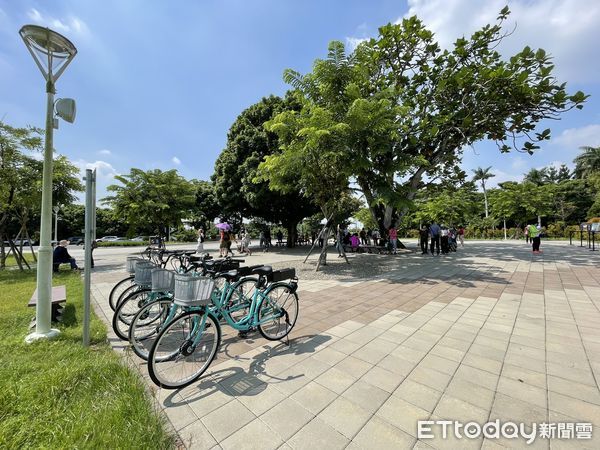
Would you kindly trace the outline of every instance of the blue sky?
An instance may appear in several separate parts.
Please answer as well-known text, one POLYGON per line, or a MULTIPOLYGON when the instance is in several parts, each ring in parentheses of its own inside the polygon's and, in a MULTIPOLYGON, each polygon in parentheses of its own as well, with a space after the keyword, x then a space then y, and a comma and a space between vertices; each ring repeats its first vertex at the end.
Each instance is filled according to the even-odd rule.
MULTIPOLYGON (((127 173, 131 167, 170 169, 175 168, 186 178, 208 179, 213 172, 214 162, 225 144, 228 129, 242 110, 269 94, 283 95, 287 88, 281 77, 285 68, 308 72, 315 58, 324 56, 330 40, 341 40, 351 47, 362 39, 376 35, 378 27, 416 13, 445 45, 495 19, 506 0, 375 0, 301 1, 263 0, 181 1, 175 2, 119 0, 91 1, 17 1, 0 0, 0 118, 12 126, 44 125, 45 99, 43 79, 17 33, 22 25, 32 23, 47 26, 67 36, 78 47, 78 55, 57 83, 57 97, 71 97, 77 100, 77 119, 73 125, 62 122, 55 136, 55 148, 82 168, 98 167, 100 198, 116 173, 127 173)), ((526 45, 541 47, 554 56, 557 78, 568 83, 568 91, 582 90, 592 96, 582 111, 568 112, 561 121, 550 123, 554 138, 533 156, 515 153, 501 156, 494 146, 484 142, 465 150, 463 164, 466 169, 492 166, 496 181, 518 179, 532 167, 571 162, 581 145, 600 145, 600 123, 599 82, 600 2, 589 0, 523 0, 507 2, 513 13, 507 28, 518 27, 499 50, 508 56, 526 45)))

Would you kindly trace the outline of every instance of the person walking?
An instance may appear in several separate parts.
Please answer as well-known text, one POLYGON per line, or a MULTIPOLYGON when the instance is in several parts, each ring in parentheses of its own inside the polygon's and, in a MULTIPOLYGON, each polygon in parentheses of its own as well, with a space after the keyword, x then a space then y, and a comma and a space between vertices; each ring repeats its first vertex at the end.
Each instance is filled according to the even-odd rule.
POLYGON ((461 225, 458 230, 457 233, 458 239, 461 245, 461 247, 464 247, 464 238, 465 230, 463 226, 461 225))
POLYGON ((430 233, 429 230, 426 225, 423 225, 420 230, 419 232, 420 240, 420 246, 422 251, 422 255, 428 254, 428 246, 430 233))
POLYGON ((441 250, 442 254, 448 254, 449 252, 449 232, 448 228, 444 225, 442 223, 441 228, 441 233, 440 231, 441 240, 441 250))
POLYGON ((204 243, 205 237, 205 236, 203 228, 199 228, 197 232, 197 242, 196 253, 200 253, 204 252, 203 241, 204 243))
POLYGON ((389 240, 391 244, 391 250, 393 254, 397 254, 397 231, 393 224, 388 230, 388 234, 389 240))
POLYGON ((541 227, 534 225, 536 224, 532 224, 527 227, 532 244, 532 250, 535 255, 543 252, 540 250, 541 238, 540 236, 541 232, 541 227))
POLYGON ((363 227, 360 232, 359 234, 361 243, 363 245, 367 245, 367 233, 364 227, 363 227))
POLYGON ((439 225, 434 221, 430 226, 431 243, 430 248, 430 252, 433 257, 434 255, 434 246, 438 256, 440 253, 440 237, 441 229, 439 225))
POLYGON ((524 235, 525 235, 526 243, 527 245, 529 242, 529 226, 525 226, 524 235))

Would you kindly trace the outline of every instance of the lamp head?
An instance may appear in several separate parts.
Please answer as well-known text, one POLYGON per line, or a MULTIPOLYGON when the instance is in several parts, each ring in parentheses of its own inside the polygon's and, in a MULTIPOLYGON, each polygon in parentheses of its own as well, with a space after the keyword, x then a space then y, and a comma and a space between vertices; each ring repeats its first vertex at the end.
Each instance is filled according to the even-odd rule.
POLYGON ((64 98, 62 99, 58 99, 55 103, 55 111, 57 116, 70 123, 74 122, 76 114, 76 105, 75 100, 68 98, 64 98))

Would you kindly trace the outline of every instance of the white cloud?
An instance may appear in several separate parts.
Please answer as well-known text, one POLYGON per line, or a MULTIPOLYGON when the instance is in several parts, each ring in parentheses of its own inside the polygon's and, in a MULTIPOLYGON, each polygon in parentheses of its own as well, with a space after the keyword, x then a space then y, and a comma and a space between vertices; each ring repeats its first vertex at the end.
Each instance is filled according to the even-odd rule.
POLYGON ((472 32, 489 23, 494 23, 499 11, 508 3, 512 12, 503 29, 510 32, 516 24, 516 29, 512 35, 507 37, 500 48, 500 52, 506 56, 516 53, 527 45, 533 48, 543 47, 553 57, 559 79, 574 82, 596 81, 600 65, 600 58, 595 58, 597 43, 600 39, 600 2, 585 0, 516 0, 508 2, 503 0, 408 0, 409 10, 405 17, 416 15, 436 34, 436 38, 440 44, 447 48, 459 37, 470 36, 472 32))
POLYGON ((579 152, 579 147, 586 146, 591 146, 595 147, 600 146, 600 124, 592 124, 581 127, 566 129, 557 137, 551 140, 550 144, 555 147, 559 147, 561 151, 567 151, 573 156, 579 152))
POLYGON ((499 183, 510 181, 520 182, 524 176, 521 174, 516 175, 514 174, 510 174, 499 169, 492 168, 491 172, 496 176, 486 181, 486 187, 497 187, 499 183))
POLYGON ((181 160, 175 156, 170 160, 176 165, 180 165, 181 164, 181 160))
POLYGON ((107 156, 112 154, 112 152, 111 151, 107 149, 104 149, 97 152, 101 155, 105 155, 107 156))
POLYGON ((367 41, 370 38, 368 38, 347 37, 346 38, 346 44, 347 52, 350 53, 354 51, 358 46, 361 42, 367 41))
MULTIPOLYGON (((109 163, 101 160, 92 161, 87 161, 83 159, 80 159, 73 162, 74 165, 79 168, 81 179, 85 176, 86 169, 96 169, 96 191, 97 205, 102 206, 101 199, 108 195, 107 186, 115 183, 114 177, 120 173, 109 163)), ((78 195, 80 203, 85 203, 85 192, 83 192, 78 195)))
POLYGON ((28 16, 34 23, 46 26, 61 33, 70 33, 78 35, 80 37, 89 35, 89 29, 83 20, 73 15, 61 19, 47 15, 43 15, 41 12, 34 8, 31 8, 27 13, 28 16))

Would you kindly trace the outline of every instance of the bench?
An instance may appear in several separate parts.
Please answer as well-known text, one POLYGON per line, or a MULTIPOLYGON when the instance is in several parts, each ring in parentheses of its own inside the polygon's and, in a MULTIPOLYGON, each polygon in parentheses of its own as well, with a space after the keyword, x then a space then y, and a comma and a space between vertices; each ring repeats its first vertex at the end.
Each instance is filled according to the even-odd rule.
MULTIPOLYGON (((61 321, 64 307, 63 307, 62 303, 65 303, 67 299, 66 294, 66 286, 64 285, 52 287, 51 298, 51 320, 54 322, 61 321)), ((38 295, 36 289, 28 303, 27 307, 35 307, 37 304, 38 295)), ((35 318, 33 322, 35 323, 35 318)))

